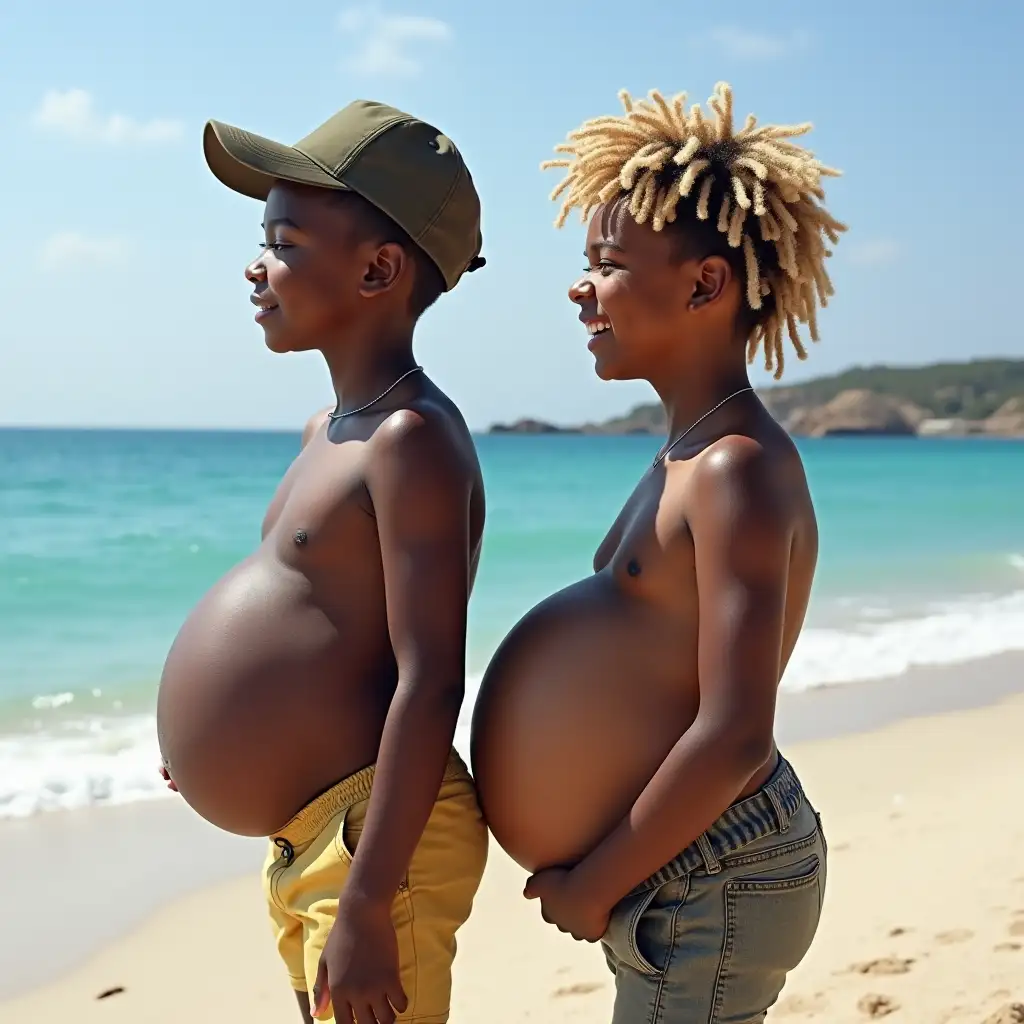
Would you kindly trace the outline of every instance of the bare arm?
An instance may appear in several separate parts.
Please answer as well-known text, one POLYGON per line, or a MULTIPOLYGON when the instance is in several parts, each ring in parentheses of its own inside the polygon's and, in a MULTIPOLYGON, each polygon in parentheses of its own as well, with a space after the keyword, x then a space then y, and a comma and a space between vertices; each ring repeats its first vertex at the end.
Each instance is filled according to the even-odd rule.
POLYGON ((453 442, 447 425, 406 410, 387 422, 368 484, 376 516, 383 564, 389 630, 398 668, 397 689, 386 718, 366 820, 347 886, 352 897, 390 903, 404 876, 438 795, 464 695, 465 652, 470 571, 469 507, 474 476, 453 442))
POLYGON ((687 520, 694 541, 699 608, 698 660, 700 707, 695 721, 676 744, 619 826, 572 871, 572 885, 602 907, 609 908, 694 841, 736 799, 753 774, 771 755, 793 525, 789 500, 780 485, 773 461, 757 443, 745 438, 732 438, 708 452, 694 472, 691 508, 687 520))

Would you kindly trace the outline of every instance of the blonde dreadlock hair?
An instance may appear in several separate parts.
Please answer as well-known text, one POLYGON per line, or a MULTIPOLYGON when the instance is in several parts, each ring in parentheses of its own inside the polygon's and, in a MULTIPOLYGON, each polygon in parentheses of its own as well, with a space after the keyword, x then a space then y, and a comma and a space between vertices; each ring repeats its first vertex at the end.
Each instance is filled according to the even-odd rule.
POLYGON ((800 360, 807 357, 797 324, 807 324, 812 341, 817 341, 816 305, 826 306, 834 290, 823 261, 832 254, 825 241, 835 244, 846 227, 824 210, 821 179, 841 173, 821 164, 811 152, 788 140, 807 134, 812 125, 760 126, 751 114, 740 131, 734 130, 732 89, 721 82, 707 104, 715 117, 709 118, 697 103, 687 111, 685 93, 668 102, 659 91, 651 91, 649 99, 636 101, 624 90, 620 93, 625 115, 599 117, 584 123, 555 150, 568 156, 543 163, 542 168, 565 167, 569 172, 551 195, 553 201, 565 194, 555 226, 562 227, 573 208, 578 208, 585 223, 593 209, 622 197, 637 224, 650 223, 656 232, 675 221, 682 202, 699 221, 708 222, 718 208, 715 226, 731 248, 742 252, 747 302, 753 322, 747 337, 747 360, 752 362, 759 348, 764 348, 765 368, 779 380, 784 368, 783 337, 784 326, 800 360))

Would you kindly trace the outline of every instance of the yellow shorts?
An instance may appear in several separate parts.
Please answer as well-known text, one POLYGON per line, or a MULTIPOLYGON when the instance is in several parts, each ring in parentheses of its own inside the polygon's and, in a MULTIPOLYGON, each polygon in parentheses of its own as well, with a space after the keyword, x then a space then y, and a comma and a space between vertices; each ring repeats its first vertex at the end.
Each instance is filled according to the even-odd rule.
MULTIPOLYGON (((438 798, 391 909, 398 941, 402 985, 408 999, 408 1009, 397 1019, 425 1024, 445 1024, 449 1015, 452 966, 456 950, 455 933, 468 917, 485 868, 488 838, 471 776, 462 760, 452 752, 438 798)), ((310 803, 271 839, 263 879, 277 945, 295 990, 311 992, 324 945, 336 917, 338 902, 365 819, 374 771, 372 766, 346 778, 310 803)))

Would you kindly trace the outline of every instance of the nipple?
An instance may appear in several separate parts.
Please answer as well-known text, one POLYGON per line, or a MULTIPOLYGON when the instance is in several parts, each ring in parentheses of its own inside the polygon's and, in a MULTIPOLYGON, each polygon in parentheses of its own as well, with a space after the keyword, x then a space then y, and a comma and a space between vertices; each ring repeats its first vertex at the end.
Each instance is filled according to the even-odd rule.
POLYGON ((638 577, 641 573, 641 567, 638 561, 634 558, 627 563, 627 572, 630 577, 638 577))
POLYGON ((299 529, 294 534, 293 539, 295 544, 300 546, 306 544, 308 537, 306 530, 299 529))

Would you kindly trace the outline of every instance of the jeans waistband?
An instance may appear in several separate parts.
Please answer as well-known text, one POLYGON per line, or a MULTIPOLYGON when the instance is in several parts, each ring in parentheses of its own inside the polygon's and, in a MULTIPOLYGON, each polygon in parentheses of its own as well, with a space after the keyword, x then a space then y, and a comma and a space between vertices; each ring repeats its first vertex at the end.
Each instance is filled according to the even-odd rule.
POLYGON ((771 834, 787 832, 804 799, 803 789, 793 767, 780 754, 777 766, 763 787, 755 793, 731 805, 714 824, 676 857, 633 890, 634 894, 657 888, 701 868, 712 874, 720 872, 722 859, 771 834))

